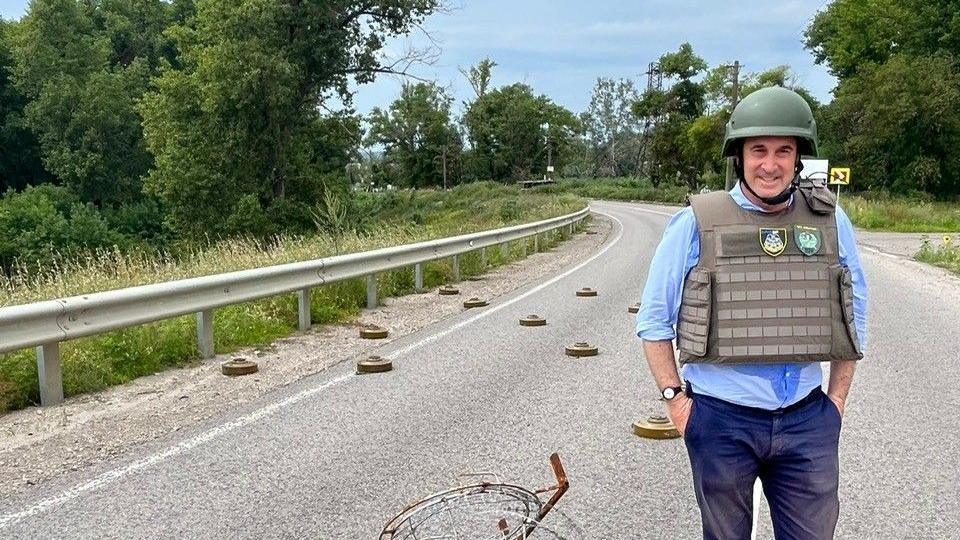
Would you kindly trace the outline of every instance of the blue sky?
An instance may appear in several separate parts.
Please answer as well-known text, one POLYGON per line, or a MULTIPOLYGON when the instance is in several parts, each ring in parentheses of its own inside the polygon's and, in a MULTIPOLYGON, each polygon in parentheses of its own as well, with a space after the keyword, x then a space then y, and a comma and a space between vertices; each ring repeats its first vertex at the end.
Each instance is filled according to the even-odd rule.
MULTIPOLYGON (((727 0, 722 2, 686 0, 603 0, 583 1, 511 0, 451 0, 452 10, 429 17, 423 26, 430 38, 422 32, 388 43, 386 55, 395 54, 410 46, 421 47, 432 42, 441 50, 435 65, 414 67, 413 73, 448 87, 457 99, 455 111, 473 92, 456 68, 470 66, 487 55, 498 63, 493 76, 493 86, 523 82, 576 113, 586 109, 597 77, 630 78, 642 89, 646 83, 647 64, 686 41, 712 66, 739 59, 746 72, 761 71, 780 64, 790 64, 801 83, 822 101, 829 101, 835 81, 823 66, 814 65, 811 53, 803 47, 803 32, 817 11, 830 2, 823 0, 727 0)), ((383 76, 373 83, 358 88, 354 103, 362 114, 377 106, 387 106, 399 93, 401 79, 383 76)), ((0 12, 6 19, 22 17, 29 0, 0 0, 0 12)))

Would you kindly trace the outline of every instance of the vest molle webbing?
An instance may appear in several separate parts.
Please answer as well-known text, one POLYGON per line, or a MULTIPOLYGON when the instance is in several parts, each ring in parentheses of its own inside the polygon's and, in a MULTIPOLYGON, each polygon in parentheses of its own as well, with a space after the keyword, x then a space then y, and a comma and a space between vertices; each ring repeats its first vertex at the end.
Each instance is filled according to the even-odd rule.
POLYGON ((700 233, 700 260, 687 277, 684 285, 677 330, 677 341, 681 364, 689 362, 725 364, 802 362, 862 359, 854 323, 852 285, 849 270, 839 264, 837 231, 834 212, 814 213, 799 190, 789 210, 775 215, 745 210, 734 201, 728 192, 720 191, 689 197, 700 233))

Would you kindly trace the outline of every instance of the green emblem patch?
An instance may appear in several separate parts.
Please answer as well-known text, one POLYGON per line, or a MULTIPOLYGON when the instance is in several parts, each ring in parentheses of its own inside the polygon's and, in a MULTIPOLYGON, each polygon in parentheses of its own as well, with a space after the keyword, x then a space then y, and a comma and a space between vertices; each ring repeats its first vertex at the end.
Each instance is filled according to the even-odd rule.
POLYGON ((786 248, 787 237, 786 228, 760 228, 759 233, 759 238, 760 244, 764 252, 771 256, 775 257, 782 253, 786 248))
POLYGON ((820 249, 822 245, 822 236, 819 228, 802 225, 794 225, 794 232, 795 240, 799 249, 804 255, 811 256, 817 253, 820 249))

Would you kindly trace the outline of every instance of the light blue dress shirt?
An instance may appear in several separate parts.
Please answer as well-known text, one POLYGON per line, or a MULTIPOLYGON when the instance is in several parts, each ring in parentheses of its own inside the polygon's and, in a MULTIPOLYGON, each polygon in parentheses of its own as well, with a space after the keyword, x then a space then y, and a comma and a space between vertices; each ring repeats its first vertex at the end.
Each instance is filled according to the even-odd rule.
MULTIPOLYGON (((696 392, 743 405, 771 410, 787 406, 800 400, 822 383, 823 375, 820 362, 803 363, 720 365, 689 363, 683 366, 681 376, 692 384, 696 392)), ((700 246, 698 228, 694 213, 689 206, 674 215, 668 224, 651 263, 638 314, 636 330, 638 337, 647 341, 674 340, 683 284, 688 273, 699 262, 700 246)), ((841 208, 837 207, 835 214, 837 223, 839 246, 839 262, 850 269, 854 296, 855 323, 861 347, 865 353, 867 340, 866 317, 868 295, 867 284, 859 258, 852 224, 841 208)), ((763 211, 744 196, 738 182, 729 193, 741 207, 751 211, 763 211)))

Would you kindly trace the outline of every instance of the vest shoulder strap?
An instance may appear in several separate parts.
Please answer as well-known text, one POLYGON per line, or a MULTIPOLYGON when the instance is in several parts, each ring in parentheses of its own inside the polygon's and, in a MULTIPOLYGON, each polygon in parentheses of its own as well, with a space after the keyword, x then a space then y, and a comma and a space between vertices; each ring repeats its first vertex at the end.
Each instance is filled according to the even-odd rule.
POLYGON ((717 224, 729 222, 730 217, 742 211, 728 191, 714 191, 708 193, 692 195, 689 198, 691 207, 694 213, 698 226, 701 231, 713 230, 717 224))

